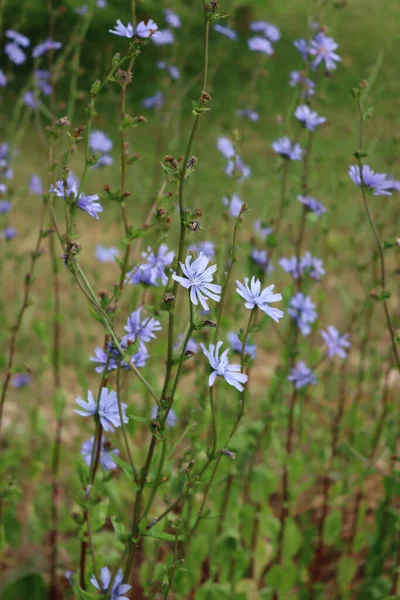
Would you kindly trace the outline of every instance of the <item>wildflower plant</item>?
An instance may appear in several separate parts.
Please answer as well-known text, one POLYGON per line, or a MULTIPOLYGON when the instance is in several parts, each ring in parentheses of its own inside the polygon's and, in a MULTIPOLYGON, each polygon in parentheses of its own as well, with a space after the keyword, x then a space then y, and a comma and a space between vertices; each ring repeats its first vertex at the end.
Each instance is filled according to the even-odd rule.
MULTIPOLYGON (((294 597, 395 598, 399 595, 398 508, 398 421, 394 392, 400 368, 399 318, 394 295, 398 271, 398 172, 392 156, 384 174, 378 134, 366 145, 366 129, 373 116, 367 105, 371 86, 364 80, 351 91, 359 118, 357 148, 334 163, 332 137, 341 153, 344 147, 334 93, 344 85, 343 70, 351 68, 339 18, 331 31, 323 19, 346 3, 313 2, 308 28, 298 19, 298 37, 287 45, 287 19, 271 24, 268 6, 241 13, 222 0, 116 5, 104 0, 90 0, 82 5, 57 9, 50 2, 40 37, 21 11, 14 17, 2 13, 2 65, 0 83, 5 108, 0 144, 0 248, 4 295, 0 303, 4 349, 0 413, 0 551, 5 597, 21 597, 40 588, 48 599, 217 598, 246 599, 248 593, 273 600, 294 597), (271 109, 271 92, 278 71, 282 104, 271 109), (27 538, 41 558, 32 566, 27 538), (224 96, 227 78, 235 82, 234 94, 224 96), (12 298, 7 286, 22 281, 12 298), (90 53, 97 26, 100 43, 90 53), (377 492, 370 503, 371 484, 377 492)), ((379 77, 379 60, 371 80, 379 77)))

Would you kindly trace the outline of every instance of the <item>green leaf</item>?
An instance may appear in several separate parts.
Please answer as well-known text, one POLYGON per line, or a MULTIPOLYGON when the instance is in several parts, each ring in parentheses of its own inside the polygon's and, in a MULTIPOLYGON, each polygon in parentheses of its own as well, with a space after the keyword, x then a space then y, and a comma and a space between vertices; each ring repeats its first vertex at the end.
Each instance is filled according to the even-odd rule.
POLYGON ((111 500, 107 497, 97 504, 90 512, 90 525, 93 532, 100 530, 104 525, 107 519, 110 501, 111 500))
POLYGON ((97 600, 99 599, 99 595, 94 593, 84 591, 80 586, 78 586, 74 588, 75 595, 78 600, 97 600))
POLYGON ((153 528, 143 533, 144 536, 149 537, 150 537, 164 541, 172 542, 176 540, 180 541, 184 541, 185 539, 184 535, 180 535, 176 536, 175 535, 166 533, 162 531, 157 531, 153 528))
POLYGON ((46 596, 46 587, 42 576, 40 573, 32 572, 13 580, 9 585, 3 584, 2 589, 0 592, 0 600, 20 600, 23 598, 29 598, 29 600, 43 600, 46 596))
MULTIPOLYGON (((121 467, 128 479, 133 482, 134 478, 132 468, 129 462, 123 460, 117 455, 112 452, 111 451, 111 455, 114 461, 117 465, 121 467)), ((138 485, 137 489, 140 489, 138 485)))
POLYGON ((275 590, 283 594, 290 592, 295 585, 297 576, 297 568, 293 563, 289 562, 283 566, 284 565, 275 565, 271 568, 266 577, 265 580, 266 585, 271 587, 275 592, 275 590))
POLYGON ((299 550, 302 544, 302 536, 301 529, 293 518, 288 518, 286 522, 284 535, 283 548, 283 559, 286 567, 286 561, 289 561, 299 550))
POLYGON ((12 547, 15 547, 19 545, 21 537, 21 525, 14 512, 10 510, 5 510, 3 517, 3 523, 5 538, 8 545, 12 547))
POLYGON ((327 517, 324 524, 323 539, 325 544, 330 545, 335 544, 340 541, 341 537, 342 521, 342 513, 339 509, 331 512, 327 517))
POLYGON ((353 579, 357 569, 357 564, 356 560, 350 557, 346 556, 342 556, 339 560, 338 567, 338 581, 340 589, 343 593, 347 591, 352 580, 353 579))

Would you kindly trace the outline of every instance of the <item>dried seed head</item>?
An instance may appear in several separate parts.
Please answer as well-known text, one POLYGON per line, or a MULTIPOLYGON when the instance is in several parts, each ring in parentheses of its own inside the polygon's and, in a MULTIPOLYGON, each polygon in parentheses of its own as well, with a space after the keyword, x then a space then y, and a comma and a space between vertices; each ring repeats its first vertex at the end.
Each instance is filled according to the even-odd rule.
POLYGON ((178 170, 179 166, 178 163, 174 157, 170 155, 165 155, 164 159, 164 163, 171 167, 172 169, 177 170, 178 170))
POLYGON ((132 79, 132 73, 129 71, 125 71, 121 69, 118 69, 116 74, 118 78, 121 85, 125 86, 131 83, 132 79))

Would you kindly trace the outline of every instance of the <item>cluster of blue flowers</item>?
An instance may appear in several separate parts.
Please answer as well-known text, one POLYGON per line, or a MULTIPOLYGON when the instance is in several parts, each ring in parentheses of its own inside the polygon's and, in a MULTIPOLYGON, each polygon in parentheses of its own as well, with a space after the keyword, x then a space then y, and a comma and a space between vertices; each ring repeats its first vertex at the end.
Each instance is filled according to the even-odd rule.
MULTIPOLYGON (((20 65, 25 63, 27 59, 26 51, 31 45, 29 38, 13 30, 7 30, 5 34, 9 41, 7 41, 4 47, 4 51, 11 62, 12 62, 16 65, 20 65)), ((33 47, 31 55, 35 60, 51 50, 57 50, 62 47, 62 43, 49 39, 34 47, 33 47)))

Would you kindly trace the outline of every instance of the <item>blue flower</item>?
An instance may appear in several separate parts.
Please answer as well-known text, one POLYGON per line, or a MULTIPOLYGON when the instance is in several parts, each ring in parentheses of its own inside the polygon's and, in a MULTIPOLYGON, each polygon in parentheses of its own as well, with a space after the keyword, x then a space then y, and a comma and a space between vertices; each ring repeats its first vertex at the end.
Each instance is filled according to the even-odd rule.
POLYGON ((146 343, 156 338, 154 332, 161 330, 161 323, 152 317, 148 317, 141 320, 141 315, 143 308, 139 307, 135 312, 134 310, 128 318, 126 326, 124 328, 127 333, 122 339, 122 343, 125 344, 139 340, 140 343, 146 343))
MULTIPOLYGON (((195 354, 198 352, 199 348, 199 344, 196 342, 191 338, 189 338, 188 342, 187 342, 185 350, 185 354, 189 353, 191 354, 195 354)), ((182 347, 183 340, 183 336, 179 334, 177 342, 174 345, 174 350, 176 351, 180 348, 182 347)))
POLYGON ((233 386, 241 392, 244 388, 242 384, 246 383, 248 376, 241 372, 241 366, 237 364, 229 364, 227 356, 229 352, 229 349, 225 350, 220 357, 219 352, 223 342, 219 341, 216 346, 210 343, 208 351, 201 342, 200 346, 203 352, 209 361, 212 371, 209 377, 209 386, 211 387, 215 382, 217 376, 223 377, 228 384, 233 386))
POLYGON ((334 326, 331 325, 327 327, 327 331, 321 331, 320 334, 328 348, 328 356, 331 357, 335 355, 343 359, 347 358, 347 354, 345 348, 349 348, 351 345, 348 340, 349 336, 349 333, 347 333, 340 335, 338 331, 334 326))
POLYGON ((144 99, 142 103, 145 108, 161 108, 161 107, 164 103, 164 94, 160 91, 158 91, 154 94, 155 95, 144 99))
POLYGON ((101 155, 94 166, 93 164, 92 167, 90 167, 94 169, 97 168, 104 166, 110 166, 114 164, 114 161, 112 157, 107 155, 101 155))
MULTIPOLYGON (((123 573, 122 569, 119 569, 114 581, 110 598, 110 600, 129 600, 124 594, 128 592, 132 587, 128 584, 123 584, 123 573)), ((103 567, 100 572, 100 582, 97 581, 95 576, 93 575, 90 580, 93 585, 99 590, 103 592, 107 591, 110 585, 111 581, 111 573, 107 567, 103 567)))
POLYGON ((334 51, 338 48, 338 44, 332 38, 327 36, 323 32, 319 32, 311 42, 310 55, 315 56, 315 58, 311 65, 313 69, 316 69, 319 64, 324 60, 326 70, 329 71, 336 69, 336 63, 342 60, 334 51))
POLYGON ((32 52, 32 56, 33 58, 37 58, 42 55, 51 50, 56 50, 61 48, 62 46, 63 45, 59 42, 54 41, 54 40, 49 39, 44 42, 40 44, 33 48, 32 52))
POLYGON ((62 180, 58 180, 55 185, 56 186, 51 185, 49 191, 53 193, 58 197, 63 199, 68 198, 72 195, 76 198, 78 191, 77 183, 71 171, 69 173, 65 182, 62 180))
POLYGON ((271 42, 278 42, 281 36, 279 28, 267 22, 263 21, 254 21, 250 23, 250 30, 254 32, 260 32, 264 34, 271 42))
POLYGON ((4 88, 7 84, 7 80, 6 76, 3 71, 3 70, 0 69, 0 88, 4 88))
POLYGON ((18 45, 26 48, 30 46, 30 39, 25 36, 13 30, 7 30, 5 35, 10 39, 18 45))
POLYGON ((50 80, 50 72, 47 70, 35 70, 34 73, 37 84, 37 85, 44 95, 49 96, 50 96, 52 91, 52 87, 49 82, 50 80))
POLYGON ((33 195, 41 196, 43 193, 43 184, 41 178, 37 175, 35 174, 31 176, 30 181, 29 189, 30 193, 35 194, 33 195))
POLYGON ((307 56, 309 52, 309 48, 308 43, 306 40, 302 39, 298 40, 295 40, 293 43, 295 47, 300 53, 304 61, 306 61, 307 60, 307 56))
POLYGON ((107 5, 106 0, 97 0, 96 2, 96 6, 101 9, 103 9, 107 7, 107 5))
MULTIPOLYGON (((243 345, 236 332, 230 332, 228 335, 228 340, 230 344, 232 351, 236 353, 241 354, 243 345)), ((244 355, 250 355, 251 359, 254 360, 256 356, 257 349, 255 345, 247 341, 245 346, 244 355)))
POLYGON ((99 219, 98 213, 103 212, 103 208, 101 204, 96 200, 99 200, 99 196, 97 194, 93 195, 82 195, 78 199, 77 206, 82 210, 88 213, 93 218, 99 219))
POLYGON ((237 40, 238 37, 236 31, 230 28, 217 23, 213 25, 213 29, 218 32, 232 40, 237 40))
POLYGON ((264 249, 260 250, 254 247, 250 255, 251 260, 261 269, 268 275, 274 270, 274 268, 269 259, 267 251, 264 249))
POLYGON ((37 104, 34 91, 30 90, 24 92, 23 97, 24 104, 29 108, 33 109, 36 108, 37 104))
POLYGON ((290 73, 290 80, 289 82, 290 86, 294 87, 298 85, 302 87, 301 94, 304 98, 309 98, 315 94, 315 90, 316 84, 310 79, 305 77, 300 71, 294 71, 290 73))
POLYGON ((75 9, 75 13, 82 16, 83 15, 87 14, 88 10, 88 6, 87 4, 83 4, 83 5, 75 9))
POLYGON ((6 214, 10 211, 12 204, 10 201, 4 200, 0 200, 0 215, 6 214))
POLYGON ((231 200, 230 200, 226 197, 223 198, 223 202, 224 206, 229 207, 228 209, 229 215, 233 218, 237 218, 240 214, 243 203, 238 194, 232 194, 231 200))
POLYGON ((309 297, 298 291, 290 301, 289 305, 288 312, 291 317, 297 324, 303 336, 307 336, 311 331, 310 325, 319 317, 315 310, 316 306, 309 297))
POLYGON ((32 378, 31 378, 30 374, 26 373, 18 373, 13 376, 11 383, 12 387, 17 388, 21 388, 25 387, 30 384, 32 378))
POLYGON ((234 157, 236 153, 234 146, 230 139, 224 136, 222 136, 217 139, 217 149, 222 153, 225 158, 230 159, 234 157))
POLYGON ((174 66, 170 65, 163 61, 159 61, 156 66, 161 70, 167 70, 170 75, 172 79, 177 80, 180 78, 180 72, 178 68, 174 66))
POLYGON ((11 226, 7 226, 1 233, 2 235, 6 240, 10 240, 14 238, 17 234, 17 232, 15 228, 11 226))
POLYGON ((254 233, 262 240, 265 240, 273 231, 274 230, 270 227, 266 226, 266 224, 261 220, 263 219, 259 219, 254 222, 253 229, 254 233))
POLYGON ((134 30, 133 25, 129 22, 126 27, 122 23, 120 19, 118 19, 116 23, 115 29, 110 29, 109 32, 113 34, 121 37, 125 37, 129 39, 133 37, 134 35, 134 30))
POLYGON ((315 199, 311 197, 299 195, 297 198, 299 202, 300 202, 308 209, 318 216, 320 216, 326 212, 328 212, 327 211, 326 207, 315 199))
MULTIPOLYGON (((90 361, 99 364, 95 369, 97 373, 102 373, 105 369, 106 365, 108 364, 107 370, 109 371, 117 369, 119 363, 122 369, 128 370, 130 368, 127 362, 121 361, 122 357, 118 349, 110 342, 108 342, 106 350, 97 346, 94 351, 95 356, 90 358, 90 361)), ((147 350, 144 344, 138 346, 138 351, 132 356, 130 356, 130 361, 138 368, 144 367, 149 357, 147 350)), ((122 349, 126 348, 125 344, 121 344, 122 349)))
MULTIPOLYGON (((101 443, 99 462, 101 466, 104 471, 112 470, 118 468, 112 457, 110 449, 105 449, 105 440, 103 439, 101 443)), ((93 437, 83 443, 81 449, 81 454, 86 464, 90 467, 92 456, 94 440, 94 437, 93 437)), ((120 452, 118 449, 112 449, 112 453, 118 456, 120 452)))
MULTIPOLYGON (((168 429, 176 426, 178 420, 175 411, 171 408, 168 413, 166 421, 166 425, 168 429)), ((157 419, 158 411, 157 405, 152 407, 151 418, 153 419, 157 419)))
POLYGON ((300 270, 297 257, 295 256, 290 257, 292 258, 288 258, 284 257, 280 259, 279 263, 285 272, 290 273, 293 277, 294 279, 298 279, 300 276, 300 270))
POLYGON ((156 34, 157 34, 158 28, 157 24, 152 20, 150 18, 147 22, 141 21, 137 26, 136 31, 136 35, 141 38, 143 39, 147 39, 152 36, 156 34))
POLYGON ((326 117, 320 117, 316 112, 312 111, 308 106, 304 104, 297 107, 295 112, 295 116, 304 126, 306 128, 311 131, 315 131, 316 127, 326 122, 326 117))
POLYGON ((185 264, 180 263, 182 271, 185 277, 179 276, 174 273, 171 277, 185 288, 190 290, 190 299, 193 304, 197 306, 199 302, 205 310, 209 310, 206 297, 210 298, 218 302, 220 301, 221 287, 220 285, 212 283, 213 279, 213 275, 217 269, 217 265, 208 266, 210 260, 201 252, 197 258, 193 261, 193 256, 189 255, 186 257, 185 264))
POLYGON ((148 247, 147 252, 143 252, 142 257, 147 260, 144 264, 134 267, 131 271, 127 273, 126 282, 131 284, 144 283, 148 285, 157 286, 159 278, 164 286, 168 283, 168 277, 165 272, 165 269, 170 266, 174 259, 174 252, 169 250, 165 244, 161 244, 156 254, 148 247))
POLYGON ((119 255, 119 251, 117 248, 113 247, 107 247, 100 245, 96 245, 96 258, 101 262, 115 262, 115 257, 116 259, 119 255))
POLYGON ((353 181, 358 186, 373 191, 375 196, 386 195, 391 195, 392 182, 386 179, 388 175, 384 174, 376 173, 367 165, 363 165, 362 170, 362 179, 361 179, 359 166, 351 165, 348 172, 353 181))
POLYGON ((295 367, 291 370, 288 380, 293 382, 296 389, 300 389, 306 386, 310 385, 314 385, 317 383, 317 379, 315 375, 310 368, 309 369, 304 361, 299 361, 295 367))
POLYGON ((248 46, 251 51, 260 52, 269 56, 273 54, 274 52, 272 45, 269 40, 260 36, 254 36, 248 40, 248 46))
MULTIPOLYGON (((75 409, 74 412, 82 416, 91 416, 98 415, 101 424, 104 430, 113 432, 115 427, 121 427, 121 422, 118 405, 118 401, 116 392, 103 387, 101 393, 98 409, 92 393, 89 389, 87 402, 78 397, 76 399, 76 403, 80 406, 82 410, 75 409)), ((121 405, 123 419, 123 423, 127 423, 129 419, 126 415, 126 411, 127 405, 123 403, 121 405)))
POLYGON ((107 153, 111 151, 113 147, 113 142, 103 131, 99 130, 94 130, 90 133, 89 140, 89 144, 92 150, 95 152, 107 153))
POLYGON ((258 113, 254 111, 249 108, 245 108, 241 109, 238 109, 235 113, 239 116, 245 117, 247 118, 253 122, 257 122, 260 118, 258 113))
POLYGON ((225 171, 227 175, 231 177, 234 175, 239 175, 239 182, 243 182, 246 179, 251 176, 251 169, 246 165, 244 163, 240 155, 236 154, 233 159, 229 160, 225 171))
POLYGON ((180 28, 181 26, 181 22, 180 18, 176 13, 169 9, 164 9, 165 18, 168 25, 173 28, 180 28))
POLYGON ((249 278, 245 277, 244 280, 244 284, 236 280, 237 287, 236 291, 245 301, 245 307, 249 309, 253 309, 257 307, 270 317, 277 323, 284 316, 284 312, 281 310, 270 306, 270 303, 274 303, 282 300, 282 295, 279 293, 273 293, 275 285, 273 284, 261 291, 261 282, 253 276, 249 286, 249 278))
POLYGON ((173 44, 175 40, 173 33, 168 29, 163 29, 165 30, 160 30, 158 31, 156 36, 152 37, 153 42, 158 46, 173 44))
POLYGON ((312 278, 318 281, 327 273, 323 267, 322 260, 316 257, 314 257, 308 252, 300 259, 300 269, 302 274, 306 273, 312 278))
POLYGON ((211 259, 215 254, 215 245, 212 241, 204 240, 206 241, 202 241, 195 243, 197 244, 192 244, 188 247, 188 251, 191 252, 199 254, 202 253, 208 258, 211 259))
POLYGON ((10 61, 17 65, 23 64, 26 60, 26 56, 22 49, 14 42, 9 42, 4 45, 4 50, 8 57, 10 61))
POLYGON ((284 158, 291 160, 301 160, 302 154, 302 149, 298 143, 293 144, 288 137, 282 137, 273 142, 272 145, 273 150, 284 158))

